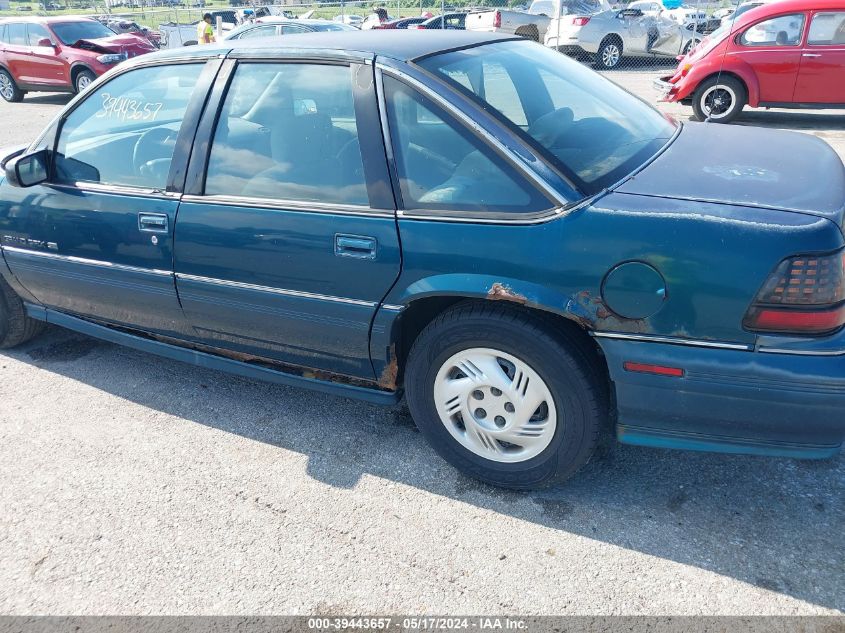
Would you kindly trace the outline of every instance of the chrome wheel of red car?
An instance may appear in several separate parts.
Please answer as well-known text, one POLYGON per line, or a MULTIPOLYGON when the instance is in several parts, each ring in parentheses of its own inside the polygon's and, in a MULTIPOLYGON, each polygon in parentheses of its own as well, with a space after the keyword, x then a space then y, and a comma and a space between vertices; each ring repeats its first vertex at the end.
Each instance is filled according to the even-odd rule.
POLYGON ((78 93, 84 91, 96 78, 94 74, 89 71, 81 71, 78 75, 76 81, 76 92, 78 93))
POLYGON ((746 95, 744 86, 737 80, 732 77, 723 77, 718 79, 714 77, 705 81, 696 89, 693 99, 693 107, 696 119, 700 121, 708 120, 713 122, 726 123, 735 119, 741 112, 746 102, 746 95))
POLYGON ((10 74, 7 71, 0 69, 0 95, 5 100, 9 102, 18 102, 22 100, 24 93, 18 88, 10 74))

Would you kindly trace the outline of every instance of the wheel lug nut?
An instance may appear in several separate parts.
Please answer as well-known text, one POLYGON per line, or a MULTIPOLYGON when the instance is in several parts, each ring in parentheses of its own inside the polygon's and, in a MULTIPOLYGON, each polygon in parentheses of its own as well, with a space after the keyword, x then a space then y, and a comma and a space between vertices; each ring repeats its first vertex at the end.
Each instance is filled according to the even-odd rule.
POLYGON ((502 428, 506 425, 506 420, 501 416, 496 416, 494 420, 497 427, 502 428))
POLYGON ((504 406, 505 410, 509 413, 513 413, 515 411, 515 407, 514 406, 511 402, 507 402, 504 406))
POLYGON ((472 394, 473 398, 477 400, 481 400, 485 397, 484 396, 483 392, 479 390, 476 390, 472 392, 472 394))
POLYGON ((499 389, 498 388, 492 387, 490 391, 493 396, 500 396, 502 393, 503 392, 499 389))
POLYGON ((481 418, 481 419, 485 418, 487 414, 486 411, 482 408, 477 408, 474 413, 477 418, 481 418))

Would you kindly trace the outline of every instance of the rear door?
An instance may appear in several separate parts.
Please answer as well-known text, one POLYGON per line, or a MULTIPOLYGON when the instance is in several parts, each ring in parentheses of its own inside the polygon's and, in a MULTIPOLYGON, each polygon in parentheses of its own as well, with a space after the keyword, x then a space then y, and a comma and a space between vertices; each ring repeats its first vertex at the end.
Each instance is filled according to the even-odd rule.
POLYGON ((845 4, 842 9, 837 11, 819 11, 812 14, 806 42, 802 48, 799 73, 794 93, 793 100, 798 103, 845 104, 845 4))
POLYGON ((804 13, 792 13, 762 20, 748 27, 739 37, 734 54, 752 67, 759 81, 760 91, 760 102, 765 103, 791 103, 793 97, 801 59, 801 45, 806 17, 804 13))
POLYGON ((0 226, 3 250, 7 263, 18 279, 41 303, 58 310, 127 327, 179 336, 186 328, 176 293, 173 271, 173 228, 180 195, 173 186, 184 174, 198 114, 220 61, 139 67, 118 75, 89 93, 60 121, 48 182, 27 189, 5 186, 0 201, 0 226))
POLYGON ((176 230, 175 272, 181 304, 199 342, 240 354, 373 380, 374 376, 369 354, 370 325, 378 306, 400 273, 400 253, 393 200, 381 133, 371 65, 346 61, 308 61, 297 58, 272 61, 253 60, 227 61, 227 76, 222 71, 214 94, 225 91, 219 113, 212 107, 203 117, 190 170, 176 230))
POLYGON ((6 64, 16 82, 27 84, 34 83, 31 70, 26 23, 20 22, 7 23, 4 47, 6 64))

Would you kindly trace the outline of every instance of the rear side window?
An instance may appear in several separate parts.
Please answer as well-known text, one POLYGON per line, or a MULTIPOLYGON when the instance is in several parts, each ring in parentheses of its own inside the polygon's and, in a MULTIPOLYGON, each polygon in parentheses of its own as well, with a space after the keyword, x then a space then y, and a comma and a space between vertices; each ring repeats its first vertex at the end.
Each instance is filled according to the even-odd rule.
POLYGON ((246 39, 268 37, 276 36, 276 26, 267 26, 259 27, 247 30, 239 35, 238 39, 246 39))
POLYGON ((224 102, 212 143, 206 177, 205 194, 336 204, 369 205, 353 99, 351 70, 349 66, 283 63, 245 63, 238 66, 224 102))
POLYGON ((390 131, 403 201, 405 208, 435 211, 456 211, 510 213, 539 212, 551 208, 551 203, 530 185, 507 163, 496 155, 471 133, 423 96, 403 83, 390 77, 385 77, 384 82, 390 131))
POLYGON ((794 14, 781 16, 760 22, 747 29, 741 37, 741 43, 746 46, 798 46, 801 42, 804 20, 804 14, 794 14))
POLYGON ((57 182, 67 183, 90 182, 158 189, 165 188, 180 126, 202 67, 198 63, 140 68, 120 75, 90 93, 82 103, 68 115, 60 130, 54 165, 54 177, 57 182))
POLYGON ((845 45, 845 12, 822 12, 814 15, 811 22, 808 38, 808 44, 816 46, 827 45, 845 45))
POLYGON ((14 23, 8 25, 8 43, 12 45, 21 46, 27 46, 27 39, 26 24, 22 23, 14 23))

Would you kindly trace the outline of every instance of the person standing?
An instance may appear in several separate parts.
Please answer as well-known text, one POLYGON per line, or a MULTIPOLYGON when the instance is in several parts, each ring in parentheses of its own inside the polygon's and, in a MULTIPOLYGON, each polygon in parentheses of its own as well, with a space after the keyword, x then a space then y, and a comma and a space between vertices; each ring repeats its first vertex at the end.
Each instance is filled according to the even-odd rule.
POLYGON ((200 45, 212 43, 216 41, 212 24, 213 19, 211 13, 204 13, 202 20, 198 23, 197 30, 197 40, 200 45))

